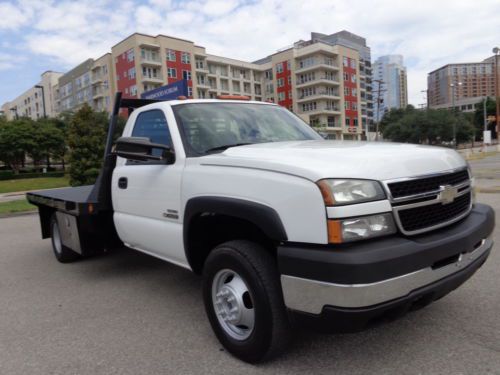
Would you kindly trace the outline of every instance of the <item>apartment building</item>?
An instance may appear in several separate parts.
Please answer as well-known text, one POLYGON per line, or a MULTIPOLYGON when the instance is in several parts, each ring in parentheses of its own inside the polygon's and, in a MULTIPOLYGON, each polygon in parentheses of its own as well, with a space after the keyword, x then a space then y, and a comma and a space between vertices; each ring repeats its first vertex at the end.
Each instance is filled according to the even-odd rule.
POLYGON ((76 109, 85 102, 97 110, 111 111, 112 97, 116 91, 121 91, 124 97, 140 97, 142 93, 182 80, 187 80, 189 98, 213 98, 225 94, 249 96, 252 100, 274 102, 294 112, 307 122, 333 139, 359 139, 372 117, 371 76, 370 51, 365 39, 345 31, 331 35, 311 33, 311 40, 301 40, 262 59, 250 62, 208 54, 205 49, 188 40, 162 35, 153 36, 137 33, 132 34, 112 47, 111 52, 95 60, 90 58, 58 78, 58 83, 53 89, 56 113, 76 109))
POLYGON ((407 72, 404 63, 402 55, 386 55, 378 58, 373 64, 374 95, 375 97, 374 114, 375 121, 380 121, 386 112, 393 108, 405 108, 408 104, 407 72), (377 104, 377 98, 380 99, 377 104), (380 92, 378 86, 380 84, 380 92))
POLYGON ((18 117, 29 117, 34 120, 45 116, 50 117, 55 116, 56 112, 54 93, 54 89, 57 85, 59 77, 61 77, 62 73, 50 71, 46 71, 41 76, 41 81, 27 90, 22 94, 13 100, 3 104, 2 106, 2 110, 7 119, 11 120, 18 117))
MULTIPOLYGON (((450 108, 454 105, 456 109, 463 111, 474 111, 474 105, 481 101, 486 97, 495 97, 495 71, 494 56, 480 62, 472 63, 454 63, 446 65, 429 73, 428 78, 427 90, 429 107, 437 109, 442 108, 450 108)), ((500 66, 498 74, 500 75, 500 66)))
POLYGON ((297 42, 293 46, 254 62, 249 62, 207 54, 205 48, 196 45, 191 41, 162 35, 152 36, 135 33, 111 48, 114 68, 114 83, 117 90, 122 92, 125 97, 139 97, 142 93, 182 79, 187 80, 189 97, 198 98, 214 98, 218 95, 229 94, 249 96, 253 100, 275 102, 296 113, 313 126, 327 133, 331 138, 346 139, 359 139, 363 130, 362 125, 366 123, 367 113, 362 111, 362 104, 366 104, 366 88, 363 84, 359 52, 353 48, 322 41, 317 39, 297 42))

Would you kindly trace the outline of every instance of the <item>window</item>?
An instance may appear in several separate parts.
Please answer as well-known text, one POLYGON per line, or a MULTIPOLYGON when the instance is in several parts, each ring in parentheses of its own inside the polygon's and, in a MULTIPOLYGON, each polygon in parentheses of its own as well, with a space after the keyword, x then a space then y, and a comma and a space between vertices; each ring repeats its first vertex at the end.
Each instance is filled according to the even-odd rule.
MULTIPOLYGON (((161 110, 151 110, 139 114, 136 120, 132 134, 133 137, 147 137, 151 142, 166 145, 172 148, 172 143, 170 134, 165 116, 161 110)), ((163 151, 157 149, 152 151, 152 155, 161 156, 163 151)))
POLYGON ((358 120, 359 119, 355 118, 353 120, 353 124, 356 128, 358 125, 358 120))
POLYGON ((176 61, 176 54, 174 50, 168 49, 167 50, 167 61, 176 61))
POLYGON ((181 62, 185 64, 190 64, 190 54, 187 52, 182 52, 181 57, 181 62))
POLYGON ((357 79, 355 78, 357 78, 355 74, 352 74, 351 77, 351 81, 352 83, 356 83, 357 79))
POLYGON ((291 79, 291 76, 288 76, 288 83, 290 86, 292 82, 291 81, 292 77, 291 79))
POLYGON ((214 148, 237 143, 257 143, 304 140, 318 140, 322 138, 302 121, 283 107, 248 103, 229 104, 225 103, 189 103, 172 107, 185 143, 188 157, 197 156, 209 153, 221 152, 225 149, 209 151, 214 148))
POLYGON ((347 67, 349 66, 349 62, 347 57, 343 57, 343 66, 347 67))
POLYGON ((191 80, 191 72, 186 70, 184 70, 182 71, 183 75, 183 79, 187 80, 191 80))
POLYGON ((171 78, 175 78, 177 77, 176 70, 175 68, 168 68, 168 77, 171 78))
POLYGON ((344 81, 349 81, 350 79, 349 74, 348 73, 344 73, 344 81))
POLYGON ((273 79, 273 75, 272 70, 269 70, 265 71, 265 77, 267 80, 271 80, 273 79))
POLYGON ((134 51, 135 50, 132 49, 128 50, 126 54, 127 54, 127 61, 132 62, 130 61, 134 61, 134 51))
POLYGON ((287 60, 287 70, 291 70, 291 64, 290 60, 287 60))
POLYGON ((283 92, 279 92, 278 95, 278 101, 282 101, 285 100, 285 93, 283 92))
POLYGON ((188 87, 188 97, 192 97, 193 96, 192 87, 188 87))
POLYGON ((128 71, 128 78, 131 79, 135 79, 136 77, 136 73, 135 66, 134 68, 130 68, 128 71))
POLYGON ((137 94, 137 87, 138 86, 134 85, 130 87, 130 93, 132 96, 136 96, 137 94))
POLYGON ((283 87, 284 85, 284 80, 283 78, 279 78, 277 81, 277 87, 283 87))
POLYGON ((350 66, 352 69, 356 69, 356 60, 354 59, 350 59, 350 66))
POLYGON ((283 65, 282 63, 278 63, 276 66, 276 72, 278 73, 282 73, 283 71, 283 65))
POLYGON ((353 88, 352 87, 351 94, 353 96, 357 96, 357 89, 353 88))
POLYGON ((204 71, 204 61, 201 59, 196 59, 195 63, 196 69, 203 69, 204 71))
POLYGON ((349 110, 350 108, 350 103, 349 101, 345 101, 344 104, 344 106, 345 110, 349 110))
POLYGON ((352 102, 351 108, 353 111, 357 111, 357 104, 356 102, 352 102))
POLYGON ((344 90, 344 94, 345 96, 349 96, 350 95, 350 91, 348 87, 345 87, 344 90))
POLYGON ((346 117, 345 122, 346 126, 350 126, 350 118, 346 117))

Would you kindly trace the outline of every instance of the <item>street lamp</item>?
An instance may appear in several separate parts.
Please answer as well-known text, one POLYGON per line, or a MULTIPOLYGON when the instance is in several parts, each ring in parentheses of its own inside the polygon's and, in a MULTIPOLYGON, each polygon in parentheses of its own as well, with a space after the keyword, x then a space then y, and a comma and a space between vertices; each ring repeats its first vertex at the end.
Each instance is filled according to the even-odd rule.
POLYGON ((38 88, 40 88, 42 93, 42 98, 43 112, 43 116, 45 119, 46 115, 46 107, 45 102, 44 87, 41 85, 36 85, 33 87, 38 88))
MULTIPOLYGON (((451 83, 450 86, 452 90, 452 110, 454 114, 455 112, 455 90, 457 85, 460 86, 462 85, 462 82, 458 82, 457 84, 451 83)), ((453 123, 453 144, 454 148, 457 148, 456 139, 456 118, 454 118, 453 123)))
POLYGON ((496 110, 496 124, 497 140, 497 144, 499 144, 500 140, 500 100, 499 96, 500 96, 499 86, 498 61, 498 57, 500 53, 500 49, 499 47, 495 47, 491 50, 495 56, 495 88, 496 110))

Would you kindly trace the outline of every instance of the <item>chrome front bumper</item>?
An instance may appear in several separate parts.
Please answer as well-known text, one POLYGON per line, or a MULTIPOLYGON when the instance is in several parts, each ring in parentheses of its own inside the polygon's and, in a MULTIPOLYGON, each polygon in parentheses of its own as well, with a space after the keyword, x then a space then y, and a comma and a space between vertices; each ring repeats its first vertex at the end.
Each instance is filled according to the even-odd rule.
POLYGON ((403 297, 416 290, 452 275, 457 272, 466 268, 492 248, 493 242, 491 238, 484 238, 473 251, 459 254, 457 260, 442 266, 437 265, 396 277, 372 283, 362 284, 337 284, 307 279, 286 275, 281 276, 282 287, 285 305, 292 310, 314 314, 320 314, 325 306, 332 306, 344 308, 361 308, 375 305, 403 297))

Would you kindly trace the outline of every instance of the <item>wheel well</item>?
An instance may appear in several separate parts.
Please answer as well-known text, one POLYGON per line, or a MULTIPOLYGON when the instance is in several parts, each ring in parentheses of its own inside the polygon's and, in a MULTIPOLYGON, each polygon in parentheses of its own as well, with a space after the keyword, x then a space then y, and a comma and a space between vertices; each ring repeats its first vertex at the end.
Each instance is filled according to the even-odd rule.
POLYGON ((242 239, 246 239, 258 243, 263 246, 266 250, 275 255, 277 242, 268 237, 258 226, 249 221, 229 215, 210 213, 206 212, 198 215, 190 220, 189 232, 187 233, 186 254, 191 267, 195 273, 200 274, 202 271, 204 263, 211 250, 220 244, 231 240, 242 239))

